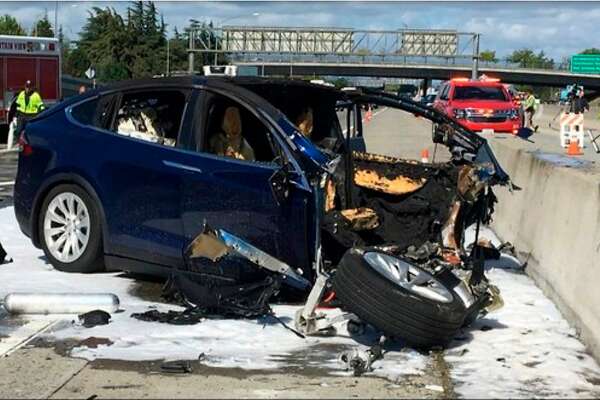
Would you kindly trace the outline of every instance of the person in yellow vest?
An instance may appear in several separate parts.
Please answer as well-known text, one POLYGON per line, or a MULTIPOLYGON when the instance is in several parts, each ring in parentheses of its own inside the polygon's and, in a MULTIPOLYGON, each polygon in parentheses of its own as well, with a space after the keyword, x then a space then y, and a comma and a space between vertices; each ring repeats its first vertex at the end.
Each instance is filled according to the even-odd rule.
POLYGON ((527 91, 527 95, 523 104, 523 106, 525 113, 525 128, 528 128, 536 132, 540 126, 536 125, 534 127, 533 117, 536 112, 538 107, 538 103, 535 97, 531 91, 527 91))
POLYGON ((24 90, 20 92, 11 105, 11 109, 9 112, 9 123, 15 115, 17 119, 17 127, 15 130, 14 140, 17 139, 26 122, 34 117, 39 113, 45 109, 43 101, 39 93, 35 89, 32 84, 28 79, 25 84, 24 90))

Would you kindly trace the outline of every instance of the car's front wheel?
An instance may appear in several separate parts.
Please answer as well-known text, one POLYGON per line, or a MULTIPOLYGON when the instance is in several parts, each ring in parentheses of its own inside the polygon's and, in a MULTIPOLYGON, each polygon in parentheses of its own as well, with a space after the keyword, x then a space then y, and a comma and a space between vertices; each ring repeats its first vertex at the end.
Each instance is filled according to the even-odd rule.
POLYGON ((434 276, 417 265, 379 251, 370 251, 362 252, 350 250, 343 257, 334 276, 333 285, 338 298, 346 309, 377 328, 387 336, 404 339, 407 343, 420 348, 430 348, 434 346, 444 346, 452 340, 464 323, 467 310, 464 303, 453 289, 454 283, 449 281, 449 277, 434 276))
POLYGON ((40 239, 44 253, 50 262, 56 269, 67 272, 96 272, 104 270, 103 260, 101 224, 97 207, 94 201, 85 190, 76 185, 64 184, 53 188, 46 197, 41 208, 38 225, 40 239))

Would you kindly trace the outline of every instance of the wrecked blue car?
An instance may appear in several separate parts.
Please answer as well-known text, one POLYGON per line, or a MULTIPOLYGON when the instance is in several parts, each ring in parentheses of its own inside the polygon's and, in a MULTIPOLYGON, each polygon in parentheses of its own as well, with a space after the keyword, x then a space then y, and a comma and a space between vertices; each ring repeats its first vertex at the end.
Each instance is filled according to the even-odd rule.
POLYGON ((484 246, 477 244, 469 251, 462 246, 464 228, 489 221, 495 200, 491 186, 510 183, 484 139, 425 105, 379 91, 357 88, 341 90, 297 80, 212 77, 177 77, 124 82, 65 101, 29 122, 19 140, 21 150, 14 196, 15 213, 22 231, 42 250, 55 269, 72 272, 122 270, 169 277, 175 271, 197 282, 211 282, 210 287, 255 282, 257 273, 279 277, 283 290, 309 299, 297 316, 296 325, 303 333, 314 334, 328 330, 332 324, 314 311, 324 293, 334 293, 340 306, 351 315, 378 328, 387 336, 402 338, 417 347, 447 344, 460 328, 502 301, 483 273, 484 246), (364 104, 400 109, 433 121, 433 141, 447 146, 453 156, 451 162, 430 164, 365 153, 361 121, 364 104))

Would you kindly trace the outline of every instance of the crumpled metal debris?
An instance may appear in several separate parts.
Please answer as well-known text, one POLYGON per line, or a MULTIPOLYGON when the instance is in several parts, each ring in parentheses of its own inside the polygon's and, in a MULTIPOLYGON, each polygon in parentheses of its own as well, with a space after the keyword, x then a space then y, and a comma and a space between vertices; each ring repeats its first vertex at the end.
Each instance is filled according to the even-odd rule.
POLYGON ((199 323, 206 315, 200 310, 189 308, 183 311, 176 311, 170 310, 166 312, 162 312, 154 309, 141 313, 135 313, 131 314, 131 317, 142 321, 167 323, 175 325, 191 325, 199 323))
POLYGON ((3 247, 1 243, 0 244, 0 265, 10 263, 13 261, 10 257, 8 257, 6 252, 3 247))
POLYGON ((420 261, 427 260, 434 256, 440 254, 440 246, 436 243, 428 241, 417 247, 412 245, 408 247, 403 255, 415 261, 420 261))
POLYGON ((188 360, 177 360, 173 361, 166 361, 161 364, 161 371, 168 373, 182 374, 189 373, 193 371, 191 362, 188 360))
POLYGON ((357 377, 365 373, 373 370, 372 367, 373 362, 383 358, 383 350, 381 344, 378 343, 366 350, 362 350, 357 348, 341 353, 339 359, 343 364, 346 371, 353 371, 353 375, 357 377))
POLYGON ((154 321, 179 325, 195 324, 208 317, 215 316, 230 318, 256 318, 273 313, 268 303, 273 295, 279 291, 280 285, 280 278, 268 276, 263 281, 243 284, 215 285, 213 284, 193 281, 182 273, 178 273, 171 276, 163 289, 163 298, 183 304, 187 308, 182 311, 175 311, 161 312, 157 310, 150 310, 143 313, 135 313, 130 316, 143 321, 154 321))
POLYGON ((79 315, 78 318, 81 323, 84 327, 89 328, 100 325, 106 325, 110 322, 111 316, 110 314, 102 310, 95 310, 79 315))

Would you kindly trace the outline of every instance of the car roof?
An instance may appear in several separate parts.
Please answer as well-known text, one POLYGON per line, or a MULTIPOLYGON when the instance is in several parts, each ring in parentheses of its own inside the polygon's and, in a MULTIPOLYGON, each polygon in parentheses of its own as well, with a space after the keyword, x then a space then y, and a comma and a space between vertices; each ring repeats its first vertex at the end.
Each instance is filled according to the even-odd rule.
POLYGON ((504 88, 503 84, 502 83, 498 81, 472 80, 469 80, 465 81, 451 81, 449 82, 455 86, 470 86, 491 87, 497 87, 504 88))
POLYGON ((272 78, 252 76, 240 76, 236 77, 222 76, 185 75, 183 76, 134 79, 112 83, 103 87, 103 90, 123 90, 131 88, 159 85, 174 86, 192 86, 199 85, 214 86, 219 86, 219 83, 228 83, 245 87, 254 85, 267 86, 273 86, 304 87, 331 93, 336 93, 342 97, 344 92, 333 87, 309 82, 301 79, 279 78, 272 78))

